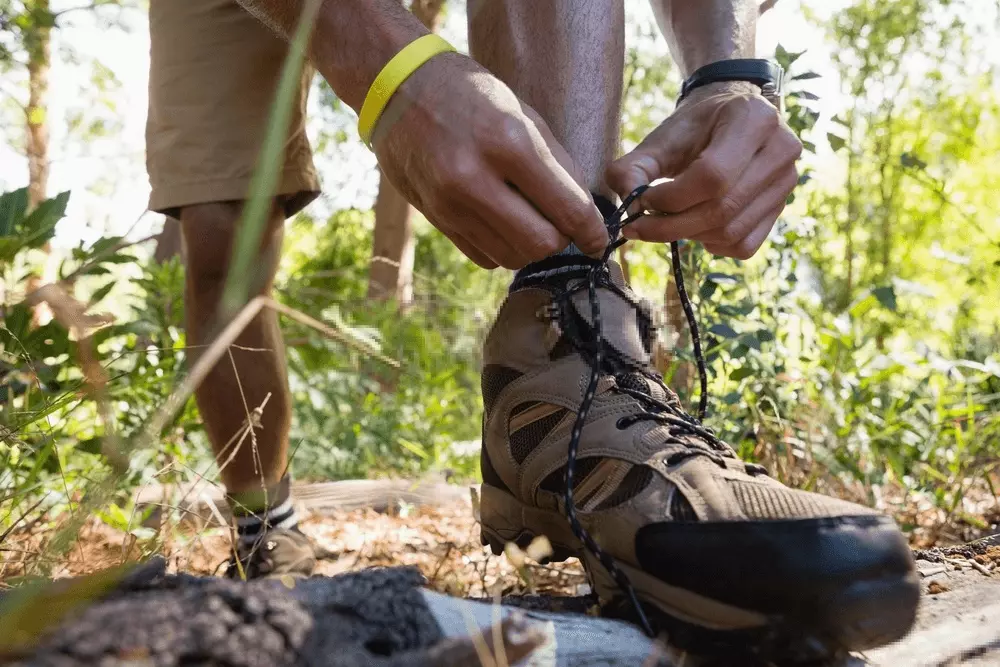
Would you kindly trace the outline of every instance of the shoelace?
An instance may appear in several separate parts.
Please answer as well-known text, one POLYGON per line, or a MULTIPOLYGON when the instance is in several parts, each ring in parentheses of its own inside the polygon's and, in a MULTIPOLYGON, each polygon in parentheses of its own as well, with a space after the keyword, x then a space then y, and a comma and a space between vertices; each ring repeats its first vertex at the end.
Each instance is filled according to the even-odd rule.
MULTIPOLYGON (((599 280, 608 274, 608 263, 614 251, 626 241, 618 237, 622 229, 642 216, 644 212, 628 214, 628 209, 649 186, 641 186, 630 193, 615 212, 605 219, 610 239, 601 261, 589 270, 586 283, 590 303, 594 338, 590 377, 572 429, 567 458, 564 501, 567 518, 574 535, 611 575, 629 600, 643 629, 651 638, 655 634, 628 577, 616 564, 613 557, 600 547, 580 522, 576 512, 573 494, 576 461, 581 435, 595 395, 603 364, 603 332, 597 293, 599 280)), ((673 437, 690 435, 708 444, 709 451, 700 451, 700 447, 677 452, 678 456, 702 455, 717 458, 733 451, 700 423, 705 417, 707 410, 707 372, 700 339, 700 332, 683 278, 678 242, 672 242, 670 246, 673 273, 678 293, 691 334, 700 383, 700 393, 697 420, 681 410, 646 393, 619 386, 618 389, 646 403, 657 411, 645 411, 631 416, 632 420, 649 419, 664 422, 673 437)))

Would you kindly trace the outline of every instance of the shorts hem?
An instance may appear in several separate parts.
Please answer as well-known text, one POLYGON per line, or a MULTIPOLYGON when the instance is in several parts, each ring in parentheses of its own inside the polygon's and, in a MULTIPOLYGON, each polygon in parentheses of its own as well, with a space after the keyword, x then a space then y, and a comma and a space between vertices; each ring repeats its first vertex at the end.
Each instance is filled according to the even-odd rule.
MULTIPOLYGON (((242 178, 226 178, 157 186, 152 187, 148 209, 178 219, 180 210, 186 206, 225 201, 238 201, 247 199, 251 180, 242 178)), ((304 172, 300 169, 283 171, 275 194, 284 197, 286 218, 292 216, 317 198, 321 192, 318 176, 314 171, 304 172)))

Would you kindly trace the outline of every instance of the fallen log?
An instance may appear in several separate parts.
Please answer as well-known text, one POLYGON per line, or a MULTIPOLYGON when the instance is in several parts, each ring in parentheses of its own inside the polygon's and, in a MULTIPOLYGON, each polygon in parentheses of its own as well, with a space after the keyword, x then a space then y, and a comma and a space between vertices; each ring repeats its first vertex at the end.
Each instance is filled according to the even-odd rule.
MULTIPOLYGON (((693 665, 695 661, 669 658, 665 651, 628 623, 575 613, 553 613, 542 610, 544 597, 501 605, 452 598, 423 589, 424 580, 416 570, 405 568, 370 569, 329 578, 244 583, 185 575, 166 575, 164 561, 155 559, 133 571, 114 588, 30 644, 7 646, 6 663, 26 667, 71 667, 93 665, 124 667, 212 665, 218 667, 290 666, 319 667, 458 667, 469 665, 536 667, 604 667, 693 665)), ((922 559, 917 562, 925 576, 925 594, 916 628, 907 638, 893 645, 842 661, 840 666, 903 667, 1000 665, 1000 579, 993 570, 987 573, 951 560, 943 572, 936 563, 922 559)), ((587 600, 561 599, 559 609, 588 608, 587 600)), ((0 627, 12 617, 0 618, 0 627)))

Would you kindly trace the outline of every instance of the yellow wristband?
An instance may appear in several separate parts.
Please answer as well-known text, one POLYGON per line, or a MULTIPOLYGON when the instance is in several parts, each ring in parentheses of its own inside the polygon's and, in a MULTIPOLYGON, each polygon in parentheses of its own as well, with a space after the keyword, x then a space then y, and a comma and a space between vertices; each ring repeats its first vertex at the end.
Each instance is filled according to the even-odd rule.
POLYGON ((382 69, 372 84, 367 94, 359 115, 358 129, 362 140, 370 147, 373 132, 378 121, 392 96, 403 82, 432 57, 442 52, 455 51, 453 46, 436 34, 428 34, 414 40, 393 57, 382 69))

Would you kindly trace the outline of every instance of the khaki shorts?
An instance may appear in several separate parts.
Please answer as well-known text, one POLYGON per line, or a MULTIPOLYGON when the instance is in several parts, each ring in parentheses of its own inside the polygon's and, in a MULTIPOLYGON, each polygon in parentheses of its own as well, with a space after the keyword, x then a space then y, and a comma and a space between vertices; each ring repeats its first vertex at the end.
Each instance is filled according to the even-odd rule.
MULTIPOLYGON (((235 0, 150 0, 151 59, 147 127, 147 167, 151 184, 150 209, 176 217, 182 207, 195 204, 245 199, 264 137, 269 113, 288 45, 238 5, 235 0)), ((289 216, 319 196, 319 185, 305 128, 305 113, 312 70, 303 73, 286 147, 278 194, 282 195, 289 216)))

